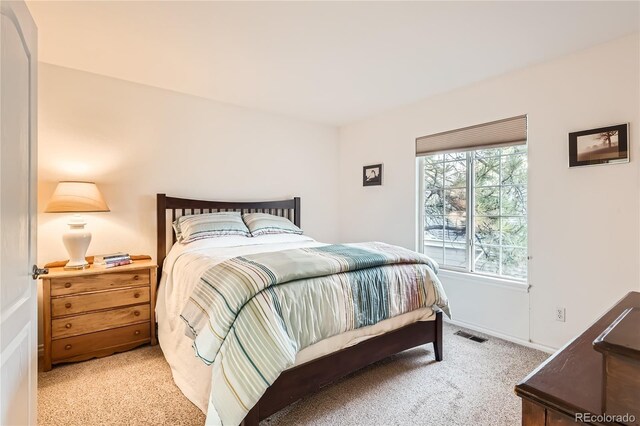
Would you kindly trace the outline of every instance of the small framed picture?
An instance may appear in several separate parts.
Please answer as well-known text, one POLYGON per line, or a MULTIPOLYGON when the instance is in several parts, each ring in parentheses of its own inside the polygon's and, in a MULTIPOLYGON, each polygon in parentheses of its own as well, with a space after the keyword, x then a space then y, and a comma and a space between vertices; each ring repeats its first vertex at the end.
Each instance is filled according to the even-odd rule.
POLYGON ((363 186, 377 186, 382 184, 382 164, 377 164, 375 165, 363 166, 363 186))
POLYGON ((629 151, 628 146, 629 126, 627 123, 618 125, 576 132, 569 133, 569 167, 615 163, 629 162, 629 151))

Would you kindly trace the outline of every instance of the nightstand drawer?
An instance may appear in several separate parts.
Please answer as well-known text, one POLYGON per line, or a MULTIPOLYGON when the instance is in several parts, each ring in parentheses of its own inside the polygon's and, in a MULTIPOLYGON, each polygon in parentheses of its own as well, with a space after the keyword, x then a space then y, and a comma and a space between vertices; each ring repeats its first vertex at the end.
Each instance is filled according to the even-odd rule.
POLYGON ((57 317, 97 310, 131 305, 149 302, 150 292, 149 287, 137 287, 133 288, 87 294, 54 298, 51 301, 52 317, 57 317))
POLYGON ((77 293, 101 290, 106 290, 124 287, 149 285, 150 281, 149 270, 137 270, 139 271, 116 272, 64 278, 57 278, 51 279, 51 296, 58 296, 77 293))
POLYGON ((52 320, 51 334, 53 339, 57 338, 74 336, 114 328, 139 322, 148 321, 150 317, 150 307, 148 303, 147 304, 86 314, 67 317, 52 320))
POLYGON ((52 343, 52 360, 57 361, 62 360, 99 351, 129 344, 134 344, 149 341, 150 335, 150 328, 149 323, 144 323, 78 336, 55 340, 52 343))

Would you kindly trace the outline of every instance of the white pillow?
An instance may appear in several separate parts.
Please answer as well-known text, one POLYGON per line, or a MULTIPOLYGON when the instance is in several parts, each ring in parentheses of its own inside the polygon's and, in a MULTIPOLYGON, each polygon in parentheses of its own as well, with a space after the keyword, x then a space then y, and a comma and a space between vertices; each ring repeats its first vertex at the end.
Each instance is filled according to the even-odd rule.
POLYGON ((235 235, 248 237, 251 235, 241 216, 240 212, 220 212, 204 214, 183 216, 174 221, 173 225, 178 242, 185 244, 201 239, 235 235))
POLYGON ((242 216, 243 219, 253 237, 269 234, 301 234, 304 232, 289 220, 287 218, 264 213, 249 213, 242 216))

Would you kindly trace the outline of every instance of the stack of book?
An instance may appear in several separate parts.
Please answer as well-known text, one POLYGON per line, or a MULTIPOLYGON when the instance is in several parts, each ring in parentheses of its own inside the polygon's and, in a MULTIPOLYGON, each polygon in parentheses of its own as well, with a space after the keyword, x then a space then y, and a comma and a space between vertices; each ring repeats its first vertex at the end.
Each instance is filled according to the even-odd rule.
POLYGON ((118 252, 118 253, 99 255, 94 256, 94 265, 100 267, 109 268, 126 265, 133 263, 129 254, 128 253, 118 252))

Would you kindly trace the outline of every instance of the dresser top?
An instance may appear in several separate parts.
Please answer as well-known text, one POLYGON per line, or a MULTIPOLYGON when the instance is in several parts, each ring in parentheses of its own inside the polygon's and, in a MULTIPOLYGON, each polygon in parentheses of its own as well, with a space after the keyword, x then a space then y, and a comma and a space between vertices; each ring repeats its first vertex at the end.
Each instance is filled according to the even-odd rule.
POLYGON ((157 265, 151 260, 142 260, 140 261, 135 261, 131 264, 109 268, 97 267, 92 264, 89 268, 81 270, 66 270, 62 267, 49 268, 49 273, 38 277, 42 279, 61 278, 74 277, 99 274, 123 272, 142 269, 157 268, 157 265))
POLYGON ((599 351, 605 354, 610 353, 614 353, 638 359, 640 359, 640 307, 636 308, 630 308, 624 311, 613 324, 602 333, 594 343, 594 347, 599 351))
POLYGON ((603 355, 594 349, 594 341, 628 308, 640 307, 640 292, 630 292, 583 333, 577 337, 553 355, 516 386, 516 393, 520 396, 554 407, 558 410, 572 416, 577 413, 602 414, 603 366, 603 355))

